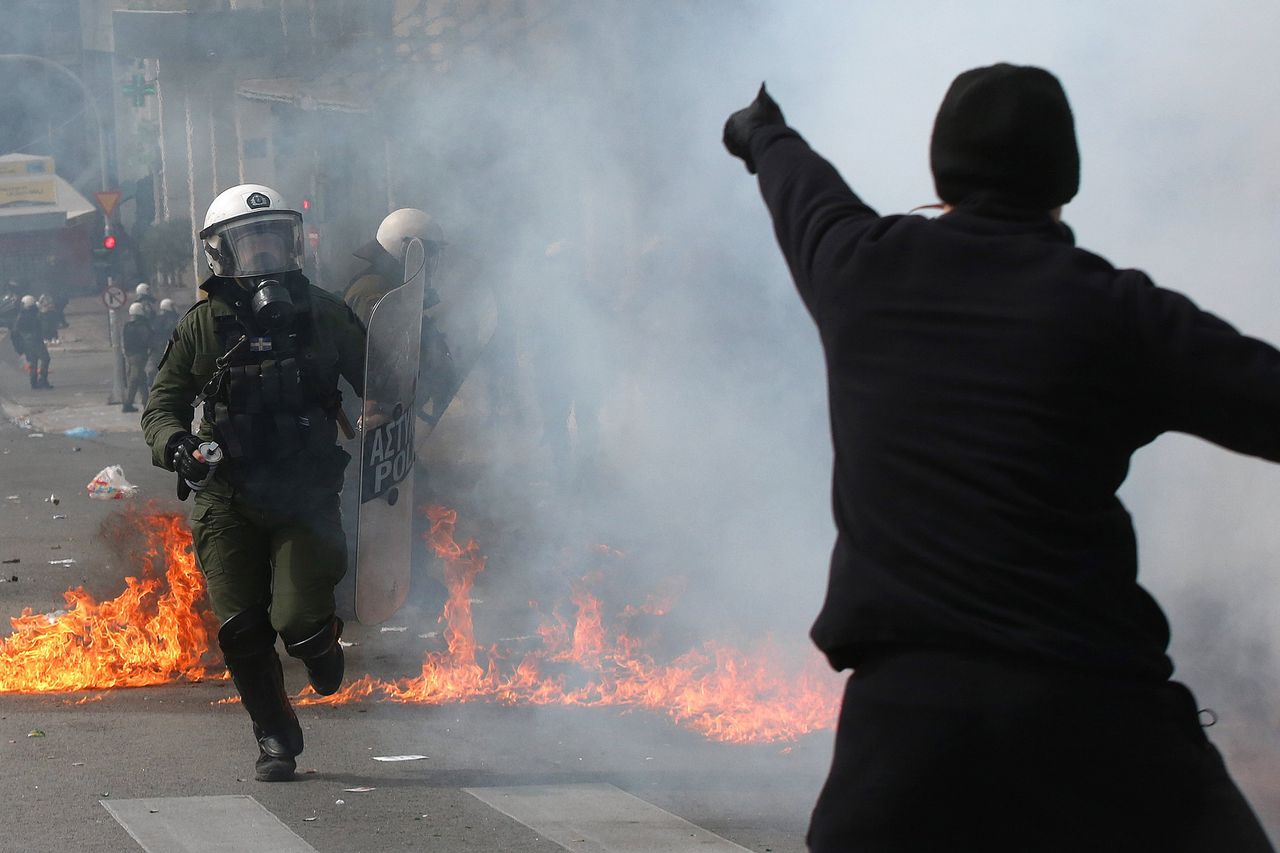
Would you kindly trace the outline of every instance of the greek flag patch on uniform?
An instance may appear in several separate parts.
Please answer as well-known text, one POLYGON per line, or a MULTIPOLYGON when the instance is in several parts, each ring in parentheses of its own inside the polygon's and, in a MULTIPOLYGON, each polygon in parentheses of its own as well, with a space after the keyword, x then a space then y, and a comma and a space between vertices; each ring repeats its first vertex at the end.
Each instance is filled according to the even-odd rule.
POLYGON ((249 345, 250 351, 255 352, 264 352, 271 351, 272 347, 272 342, 270 337, 256 337, 250 338, 249 345))

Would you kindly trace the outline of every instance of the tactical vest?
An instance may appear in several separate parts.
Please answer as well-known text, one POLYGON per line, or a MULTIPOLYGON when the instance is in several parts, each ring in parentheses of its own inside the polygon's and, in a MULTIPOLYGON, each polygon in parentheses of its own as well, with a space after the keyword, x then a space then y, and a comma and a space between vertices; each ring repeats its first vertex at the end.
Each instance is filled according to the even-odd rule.
POLYGON ((225 470, 233 484, 302 454, 322 457, 336 452, 337 430, 336 418, 341 402, 333 344, 316 336, 316 319, 304 288, 291 288, 296 314, 287 331, 271 333, 259 327, 247 308, 234 306, 236 315, 215 316, 215 330, 222 352, 229 353, 219 374, 215 374, 214 388, 204 401, 203 415, 229 464, 225 470))

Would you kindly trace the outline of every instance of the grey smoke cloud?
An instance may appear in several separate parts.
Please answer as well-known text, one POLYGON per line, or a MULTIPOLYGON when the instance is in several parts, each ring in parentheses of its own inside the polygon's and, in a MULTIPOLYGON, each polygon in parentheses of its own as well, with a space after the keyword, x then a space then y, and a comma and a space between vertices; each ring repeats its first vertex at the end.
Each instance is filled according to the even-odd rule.
MULTIPOLYGON (((895 213, 935 200, 926 156, 933 114, 950 80, 962 69, 998 61, 1043 65, 1061 77, 1075 109, 1083 163, 1082 192, 1064 213, 1080 244, 1123 266, 1137 266, 1253 335, 1280 341, 1280 315, 1271 282, 1280 263, 1280 244, 1272 237, 1280 208, 1273 154, 1280 116, 1266 90, 1280 63, 1269 42, 1276 10, 1265 2, 1083 4, 912 3, 671 4, 613 19, 603 11, 569 8, 579 36, 550 88, 490 79, 483 104, 457 102, 460 129, 482 112, 502 189, 514 237, 507 267, 523 296, 535 305, 557 287, 556 275, 531 262, 547 243, 579 228, 590 234, 596 255, 585 262, 596 294, 570 293, 550 334, 567 337, 571 362, 603 365, 600 444, 616 488, 591 508, 601 533, 643 531, 717 592, 725 618, 800 638, 820 600, 831 533, 827 496, 829 454, 820 351, 775 246, 755 185, 719 145, 721 123, 766 79, 790 121, 882 213, 895 213), (602 338, 611 358, 597 358, 602 338)), ((1269 508, 1280 505, 1280 471, 1188 438, 1169 435, 1138 454, 1122 494, 1135 516, 1142 552, 1142 580, 1171 614, 1179 673, 1224 717, 1244 693, 1276 699, 1280 684, 1257 675, 1274 665, 1280 634, 1273 617, 1279 592, 1272 567, 1278 544, 1269 508)), ((484 202, 464 183, 457 212, 484 202)), ((1241 716, 1275 715, 1258 699, 1241 716)))

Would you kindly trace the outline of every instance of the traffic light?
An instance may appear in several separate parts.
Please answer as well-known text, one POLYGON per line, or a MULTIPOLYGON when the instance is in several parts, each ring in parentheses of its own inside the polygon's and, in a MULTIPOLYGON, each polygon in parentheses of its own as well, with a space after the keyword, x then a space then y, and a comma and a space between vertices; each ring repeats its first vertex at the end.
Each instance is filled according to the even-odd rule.
POLYGON ((96 247, 92 250, 93 260, 93 267, 107 274, 113 273, 116 266, 117 256, 117 238, 111 234, 107 234, 102 239, 100 247, 96 247))
POLYGON ((325 221, 325 206, 323 203, 323 198, 314 193, 301 198, 300 205, 300 210, 305 221, 312 223, 319 223, 325 221))

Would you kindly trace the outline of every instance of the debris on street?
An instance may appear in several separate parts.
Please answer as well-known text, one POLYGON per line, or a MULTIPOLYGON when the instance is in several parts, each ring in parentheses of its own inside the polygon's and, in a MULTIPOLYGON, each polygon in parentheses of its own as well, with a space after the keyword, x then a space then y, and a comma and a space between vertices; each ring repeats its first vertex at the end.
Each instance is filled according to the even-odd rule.
POLYGON ((112 465, 103 469, 87 484, 86 489, 90 498, 106 500, 128 498, 133 496, 138 492, 138 487, 129 482, 125 477, 122 467, 118 465, 112 465))

